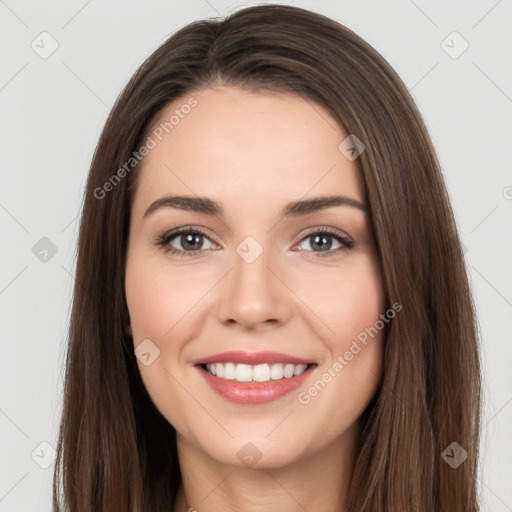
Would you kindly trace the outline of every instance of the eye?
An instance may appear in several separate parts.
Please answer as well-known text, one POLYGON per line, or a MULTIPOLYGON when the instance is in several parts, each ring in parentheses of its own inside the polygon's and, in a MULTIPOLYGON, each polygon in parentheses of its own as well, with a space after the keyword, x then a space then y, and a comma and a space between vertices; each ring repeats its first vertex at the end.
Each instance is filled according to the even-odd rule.
POLYGON ((315 256, 321 257, 328 256, 332 256, 336 254, 341 250, 345 249, 349 249, 354 246, 354 242, 336 230, 326 227, 324 228, 317 228, 317 231, 311 232, 304 237, 298 246, 301 251, 303 250, 316 253, 315 256), (306 247, 299 247, 305 242, 306 247), (338 246, 333 247, 333 240, 335 245, 338 244, 338 246))
POLYGON ((210 241, 206 234, 201 229, 186 227, 175 230, 160 237, 157 241, 157 245, 162 247, 164 251, 183 256, 193 256, 205 249, 215 248, 217 246, 210 241), (208 240, 210 246, 204 246, 204 240, 208 240))

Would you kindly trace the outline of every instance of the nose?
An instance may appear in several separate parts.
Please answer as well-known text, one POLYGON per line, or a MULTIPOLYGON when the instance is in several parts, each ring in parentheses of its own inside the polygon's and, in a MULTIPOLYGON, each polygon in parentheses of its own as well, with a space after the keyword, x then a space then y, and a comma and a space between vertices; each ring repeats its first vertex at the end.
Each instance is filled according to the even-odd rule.
POLYGON ((255 261, 249 262, 235 252, 233 260, 233 266, 219 288, 219 297, 217 310, 218 320, 224 324, 235 325, 244 330, 252 331, 285 324, 291 318, 293 306, 292 294, 286 284, 285 276, 280 275, 279 265, 271 256, 270 251, 265 250, 255 261))

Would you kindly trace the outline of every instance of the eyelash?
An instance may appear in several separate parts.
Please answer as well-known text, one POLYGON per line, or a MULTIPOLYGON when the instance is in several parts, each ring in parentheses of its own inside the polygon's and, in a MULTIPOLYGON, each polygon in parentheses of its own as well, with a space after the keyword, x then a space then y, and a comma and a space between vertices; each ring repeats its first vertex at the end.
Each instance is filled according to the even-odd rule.
MULTIPOLYGON (((184 251, 175 248, 169 245, 170 241, 182 234, 199 234, 209 239, 209 235, 199 228, 188 226, 186 226, 164 234, 158 237, 155 245, 159 246, 167 253, 184 256, 196 256, 207 249, 202 249, 194 251, 184 251)), ((312 236, 313 235, 329 235, 336 239, 344 246, 333 250, 319 252, 317 251, 304 251, 307 252, 314 252, 318 258, 319 257, 333 256, 341 250, 354 248, 355 243, 348 238, 342 235, 335 229, 327 227, 321 227, 308 233, 299 241, 299 243, 312 236)))

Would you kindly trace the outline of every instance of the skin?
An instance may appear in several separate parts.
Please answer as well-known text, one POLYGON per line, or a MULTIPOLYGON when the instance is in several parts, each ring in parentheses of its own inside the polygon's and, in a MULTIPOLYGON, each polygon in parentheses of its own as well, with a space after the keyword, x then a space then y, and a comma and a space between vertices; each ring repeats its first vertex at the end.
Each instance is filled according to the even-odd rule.
MULTIPOLYGON (((198 103, 144 158, 132 207, 125 284, 134 347, 149 338, 161 353, 148 367, 137 360, 144 384, 159 411, 175 427, 183 482, 173 511, 265 511, 342 510, 359 434, 358 419, 376 391, 381 372, 384 335, 380 330, 307 405, 298 402, 298 393, 307 389, 345 353, 361 331, 373 325, 385 311, 384 289, 368 214, 349 205, 336 206, 297 217, 281 218, 278 212, 290 201, 339 194, 366 203, 355 165, 337 149, 347 135, 324 108, 293 94, 253 93, 229 86, 217 86, 193 94, 198 103), (269 350, 295 355, 318 364, 302 388, 267 404, 234 404, 212 391, 192 362, 198 358, 238 348, 250 352, 269 350), (188 225, 202 227, 209 236, 201 238, 203 250, 184 257, 167 252, 155 243, 160 235, 188 225), (220 217, 163 206, 144 218, 144 213, 155 200, 170 194, 208 197, 223 205, 224 217, 220 217), (314 247, 314 234, 322 233, 321 227, 331 227, 354 242, 353 248, 346 248, 332 236, 329 256, 314 247), (248 235, 252 236, 264 250, 250 265, 235 250, 248 235), (255 466, 245 466, 236 453, 250 441, 262 454, 255 466)), ((188 98, 179 99, 163 111, 160 120, 167 120, 188 98)), ((185 251, 179 234, 168 244, 185 251)))

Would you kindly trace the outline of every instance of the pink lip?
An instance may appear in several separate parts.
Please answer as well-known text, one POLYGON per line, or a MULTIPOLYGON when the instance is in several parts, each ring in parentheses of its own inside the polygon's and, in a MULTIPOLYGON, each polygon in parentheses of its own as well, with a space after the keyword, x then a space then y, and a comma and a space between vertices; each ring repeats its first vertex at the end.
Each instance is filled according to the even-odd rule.
POLYGON ((203 377, 211 388, 220 395, 230 401, 239 404, 264 404, 275 400, 299 388, 308 378, 313 370, 317 365, 315 364, 308 367, 303 373, 298 376, 260 383, 250 382, 240 382, 219 378, 211 374, 201 365, 197 367, 203 377))
POLYGON ((195 365, 213 363, 217 363, 232 362, 236 364, 245 364, 254 365, 266 363, 273 364, 277 363, 288 364, 293 364, 297 365, 302 364, 312 364, 313 362, 309 361, 293 356, 281 353, 266 351, 254 353, 239 351, 229 351, 198 359, 192 363, 195 365))

